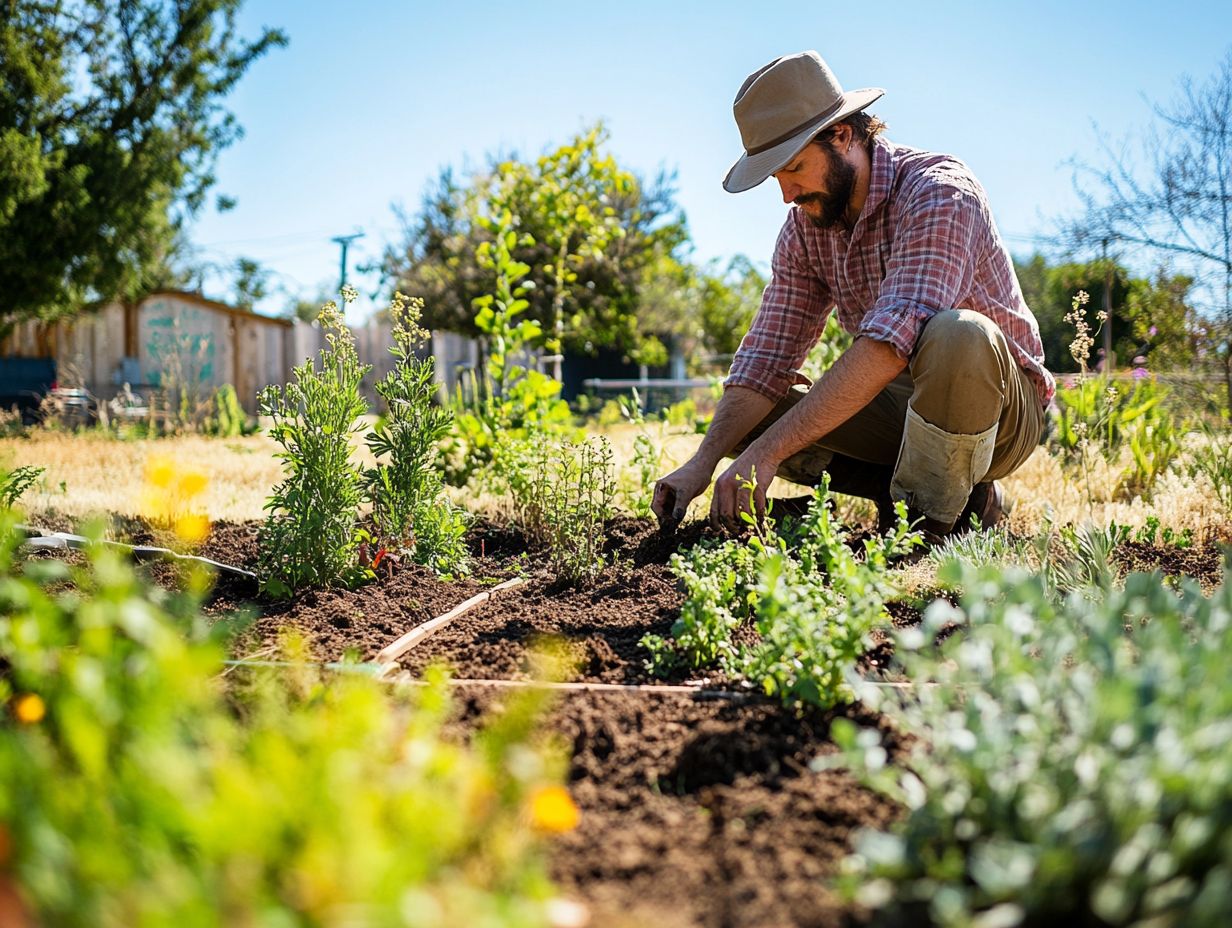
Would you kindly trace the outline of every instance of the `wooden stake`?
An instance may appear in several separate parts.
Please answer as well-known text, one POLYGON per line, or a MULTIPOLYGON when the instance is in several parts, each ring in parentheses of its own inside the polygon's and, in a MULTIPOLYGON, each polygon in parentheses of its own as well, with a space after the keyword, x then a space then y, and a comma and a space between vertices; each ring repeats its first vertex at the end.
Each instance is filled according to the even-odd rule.
POLYGON ((524 578, 514 578, 468 599, 446 613, 420 625, 404 634, 382 650, 374 660, 379 664, 389 664, 469 610, 486 601, 496 592, 521 586, 528 581, 524 578))

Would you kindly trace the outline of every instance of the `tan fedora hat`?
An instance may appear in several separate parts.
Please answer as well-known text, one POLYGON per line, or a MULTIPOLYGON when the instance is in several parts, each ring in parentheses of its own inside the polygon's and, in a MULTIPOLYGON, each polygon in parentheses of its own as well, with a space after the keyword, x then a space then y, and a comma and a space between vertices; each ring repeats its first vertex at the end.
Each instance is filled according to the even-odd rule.
POLYGON ((723 182, 724 189, 733 194, 751 189, 782 168, 815 136, 829 126, 868 106, 884 94, 884 89, 872 88, 845 92, 828 66, 816 51, 811 50, 779 58, 749 76, 740 88, 733 105, 734 114, 746 151, 729 171, 723 182))

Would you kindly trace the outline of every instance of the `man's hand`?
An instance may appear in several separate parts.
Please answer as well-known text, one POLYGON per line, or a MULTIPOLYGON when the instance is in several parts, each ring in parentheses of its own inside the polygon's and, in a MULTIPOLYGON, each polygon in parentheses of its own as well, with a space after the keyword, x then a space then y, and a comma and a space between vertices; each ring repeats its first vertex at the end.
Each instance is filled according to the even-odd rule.
POLYGON ((766 509, 766 492, 777 471, 778 463, 757 454, 751 445, 716 481, 712 501, 710 519, 713 527, 725 529, 730 532, 737 532, 744 526, 740 513, 749 513, 759 522, 764 518, 766 509), (756 482, 749 492, 754 478, 756 482))
POLYGON ((661 528, 672 529, 682 521, 691 501, 703 493, 709 485, 714 469, 693 458, 675 471, 657 481, 654 490, 651 509, 658 520, 661 528))

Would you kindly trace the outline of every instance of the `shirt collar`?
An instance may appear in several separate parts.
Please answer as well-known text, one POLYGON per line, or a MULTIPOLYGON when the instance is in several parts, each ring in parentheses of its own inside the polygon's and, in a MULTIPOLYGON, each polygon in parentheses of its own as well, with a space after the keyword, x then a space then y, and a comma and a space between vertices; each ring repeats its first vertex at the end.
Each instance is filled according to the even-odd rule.
POLYGON ((879 135, 873 138, 870 174, 870 183, 865 202, 861 211, 861 219, 872 215, 888 198, 892 185, 895 170, 894 145, 879 135))

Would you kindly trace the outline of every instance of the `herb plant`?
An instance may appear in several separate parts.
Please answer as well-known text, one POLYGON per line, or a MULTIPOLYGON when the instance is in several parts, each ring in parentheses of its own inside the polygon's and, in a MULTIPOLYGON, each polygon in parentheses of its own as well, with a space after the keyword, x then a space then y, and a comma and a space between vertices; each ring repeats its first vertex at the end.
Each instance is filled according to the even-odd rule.
POLYGON ((685 588, 686 598, 670 639, 648 634, 641 642, 651 653, 648 667, 659 674, 681 665, 694 669, 713 665, 790 704, 806 703, 823 707, 854 701, 849 678, 874 626, 887 619, 883 602, 893 592, 887 574, 889 561, 918 543, 918 536, 910 532, 901 505, 898 525, 884 536, 866 540, 859 556, 847 545, 847 534, 830 511, 828 477, 816 490, 807 515, 782 531, 755 526, 752 537, 672 556, 671 569, 685 588), (750 619, 759 635, 751 644, 733 634, 750 619))
POLYGON ((437 445, 450 430, 452 412, 435 403, 434 358, 418 359, 414 350, 428 335, 419 325, 422 302, 396 293, 390 308, 395 366, 374 388, 389 408, 385 420, 366 435, 366 442, 379 464, 365 473, 366 489, 372 503, 372 516, 378 538, 378 550, 405 556, 440 571, 453 574, 466 572, 467 551, 463 538, 466 528, 465 515, 446 498, 437 464, 437 445))
POLYGON ((16 467, 9 471, 0 471, 0 508, 9 509, 15 506, 18 500, 40 477, 45 472, 45 468, 25 465, 16 467))
POLYGON ((505 481, 513 504, 514 520, 532 542, 548 546, 552 566, 558 581, 573 585, 583 585, 594 580, 605 566, 605 523, 612 516, 615 491, 611 449, 606 439, 600 437, 576 444, 568 442, 528 442, 524 440, 507 440, 501 443, 498 453, 497 466, 505 481))
MULTIPOLYGON (((259 396, 261 413, 273 419, 269 434, 280 446, 285 476, 266 503, 267 516, 259 534, 259 564, 264 590, 274 596, 288 596, 306 587, 322 587, 341 581, 354 582, 362 576, 357 564, 357 519, 364 492, 362 470, 351 461, 351 436, 362 428, 358 419, 367 409, 358 387, 368 368, 359 363, 352 336, 335 302, 324 306, 319 321, 326 334, 326 346, 321 350, 317 365, 310 359, 293 369, 293 381, 284 387, 275 385, 265 388, 259 396)), ((356 297, 353 288, 343 294, 348 303, 356 297)))

